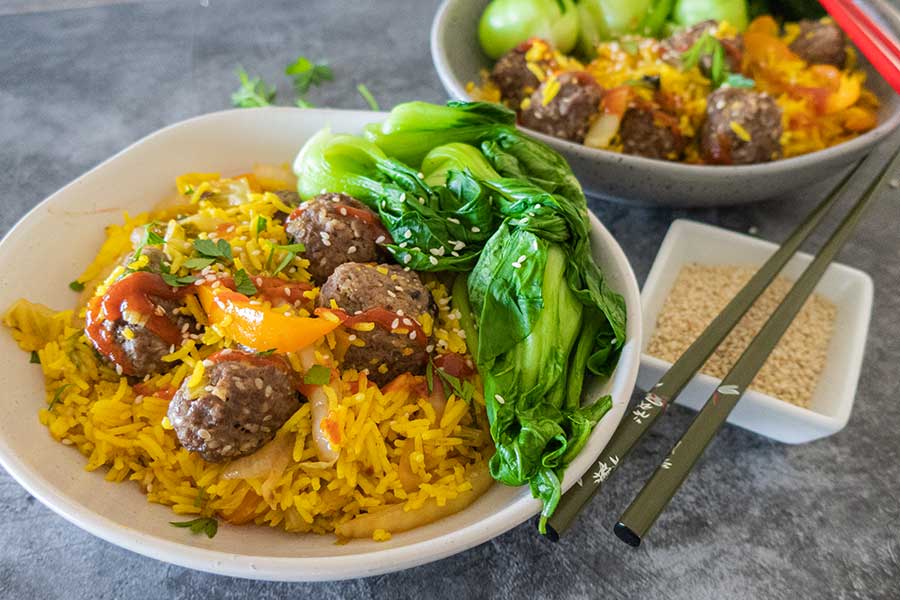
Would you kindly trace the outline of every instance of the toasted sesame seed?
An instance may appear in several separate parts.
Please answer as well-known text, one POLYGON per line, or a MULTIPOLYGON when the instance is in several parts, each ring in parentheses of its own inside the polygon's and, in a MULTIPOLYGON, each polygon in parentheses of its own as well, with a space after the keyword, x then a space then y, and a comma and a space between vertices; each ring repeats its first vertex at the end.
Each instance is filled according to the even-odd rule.
POLYGON ((384 243, 386 239, 384 235, 381 235, 377 237, 375 241, 376 244, 380 244, 384 243))
POLYGON ((204 429, 205 428, 201 428, 197 430, 197 435, 201 438, 208 441, 212 437, 208 430, 204 429))
POLYGON ((348 255, 353 254, 357 252, 357 247, 355 246, 350 246, 347 251, 347 253, 348 255))
POLYGON ((433 265, 437 265, 439 261, 438 260, 436 257, 432 256, 429 257, 429 262, 433 265))
POLYGON ((391 325, 391 329, 396 329, 399 327, 400 321, 398 318, 396 318, 392 321, 391 325))
POLYGON ((412 237, 412 231, 409 229, 408 229, 403 233, 404 237, 408 239, 412 237))
POLYGON ((402 261, 406 264, 412 261, 412 256, 408 253, 404 255, 402 261))
POLYGON ((455 224, 460 224, 460 221, 457 219, 452 217, 448 217, 447 220, 449 222, 455 224))
POLYGON ((415 340, 417 335, 415 330, 411 330, 413 331, 410 331, 409 336, 408 336, 410 340, 415 340))
POLYGON ((254 383, 257 389, 262 390, 264 387, 264 382, 260 377, 259 379, 258 377, 254 379, 254 383))
POLYGON ((342 216, 347 216, 347 211, 345 207, 341 207, 339 211, 342 216))
POLYGON ((404 312, 402 309, 398 309, 396 312, 397 315, 402 317, 403 315, 404 317, 404 312))
POLYGON ((478 227, 476 226, 474 226, 470 228, 473 233, 478 233, 482 230, 478 227))
POLYGON ((495 394, 494 398, 498 403, 502 405, 505 404, 505 399, 499 394, 495 394))

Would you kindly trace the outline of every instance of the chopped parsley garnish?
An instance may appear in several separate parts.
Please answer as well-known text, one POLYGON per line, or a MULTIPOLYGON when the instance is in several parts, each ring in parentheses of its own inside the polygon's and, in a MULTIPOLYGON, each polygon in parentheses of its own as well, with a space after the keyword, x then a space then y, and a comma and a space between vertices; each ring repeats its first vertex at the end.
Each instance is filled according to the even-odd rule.
POLYGON ((51 410, 61 399, 62 395, 66 389, 72 386, 72 384, 64 384, 57 388, 51 401, 48 405, 47 410, 51 410))
POLYGON ((216 259, 223 259, 227 262, 232 261, 233 257, 232 249, 229 243, 225 240, 219 240, 215 241, 207 239, 196 239, 193 244, 198 253, 204 257, 216 259))
POLYGON ((69 282, 68 286, 72 291, 79 292, 83 291, 85 288, 85 284, 77 280, 69 282))
POLYGON ((178 277, 170 273, 162 272, 160 274, 166 284, 172 287, 180 287, 193 284, 197 281, 197 278, 191 275, 178 277))
POLYGON ((276 348, 272 348, 259 352, 257 352, 257 356, 262 357, 270 356, 274 354, 277 350, 276 348))
POLYGON ((256 222, 255 230, 257 237, 261 233, 266 230, 267 226, 267 218, 260 216, 258 216, 256 222))
POLYGON ((212 517, 201 517, 189 521, 177 522, 169 522, 173 527, 184 528, 189 528, 193 534, 205 533, 208 538, 212 538, 216 535, 218 528, 218 520, 212 517))
POLYGON ((442 369, 438 368, 436 371, 443 382, 452 390, 453 394, 469 403, 472 401, 474 390, 474 386, 469 380, 461 380, 457 377, 449 374, 442 369))
POLYGON ((238 68, 237 73, 241 84, 239 89, 231 95, 232 104, 236 107, 245 108, 264 107, 272 104, 276 96, 276 91, 274 87, 269 87, 258 77, 251 79, 247 73, 243 68, 238 68))
POLYGON ((29 363, 34 364, 41 364, 40 358, 37 351, 31 351, 30 356, 29 363))
POLYGON ((247 296, 251 296, 257 294, 258 291, 251 278, 243 268, 234 273, 234 282, 236 291, 247 296))
POLYGON ((298 95, 305 95, 311 87, 315 87, 333 79, 333 73, 330 67, 325 64, 318 64, 314 63, 304 56, 300 56, 291 64, 286 67, 285 71, 286 75, 292 77, 294 87, 298 95))
POLYGON ((358 91, 363 98, 368 104, 371 110, 375 111, 379 111, 380 107, 379 105, 370 91, 364 84, 360 84, 356 87, 358 91))
POLYGON ((330 381, 331 375, 331 370, 323 365, 314 365, 303 375, 303 383, 311 385, 325 385, 330 381))
POLYGON ((740 74, 736 73, 731 73, 726 78, 723 85, 738 88, 753 88, 755 85, 755 81, 740 74))
POLYGON ((188 259, 184 264, 184 267, 191 269, 202 269, 210 265, 215 262, 216 258, 198 257, 188 259))

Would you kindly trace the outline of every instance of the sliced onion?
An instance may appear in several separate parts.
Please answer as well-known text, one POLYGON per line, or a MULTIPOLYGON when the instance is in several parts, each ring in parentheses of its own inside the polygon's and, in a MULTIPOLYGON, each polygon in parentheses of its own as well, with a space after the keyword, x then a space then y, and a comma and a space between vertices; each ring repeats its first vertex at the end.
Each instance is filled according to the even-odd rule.
POLYGON ((276 471, 279 477, 290 461, 293 449, 293 441, 289 435, 283 435, 273 440, 254 453, 230 462, 220 477, 224 479, 247 479, 268 476, 276 471))
POLYGON ((321 386, 316 386, 308 396, 311 407, 312 427, 312 434, 315 445, 316 443, 317 454, 321 462, 332 464, 336 461, 339 455, 339 451, 332 444, 330 439, 322 428, 322 422, 329 414, 328 399, 321 386))
POLYGON ((584 141, 584 145, 594 148, 604 149, 608 148, 613 138, 618 131, 621 123, 622 116, 610 113, 603 113, 591 126, 587 133, 584 141))
POLYGON ((434 409, 436 415, 435 422, 435 426, 439 427, 447 403, 447 399, 442 382, 439 376, 435 376, 433 379, 433 384, 432 391, 428 398, 428 401, 434 409))

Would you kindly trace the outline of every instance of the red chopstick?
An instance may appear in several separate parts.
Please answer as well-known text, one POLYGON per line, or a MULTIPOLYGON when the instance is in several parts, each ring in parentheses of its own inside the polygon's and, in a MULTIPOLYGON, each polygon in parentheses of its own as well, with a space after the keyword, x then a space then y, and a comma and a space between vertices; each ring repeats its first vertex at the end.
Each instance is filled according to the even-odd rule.
POLYGON ((896 92, 900 93, 900 44, 888 33, 884 31, 861 9, 850 0, 819 0, 819 2, 882 76, 896 92))

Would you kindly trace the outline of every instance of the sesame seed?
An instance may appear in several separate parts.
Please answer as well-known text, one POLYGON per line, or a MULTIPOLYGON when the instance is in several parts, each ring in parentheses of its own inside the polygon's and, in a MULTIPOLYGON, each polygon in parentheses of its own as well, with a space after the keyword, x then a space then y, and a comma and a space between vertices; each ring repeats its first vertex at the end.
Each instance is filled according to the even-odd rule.
POLYGON ((513 268, 520 269, 522 265, 518 262, 513 262, 512 265, 513 268))
POLYGON ((273 390, 272 386, 271 385, 267 385, 265 389, 265 395, 267 398, 272 396, 273 390))
POLYGON ((201 428, 197 430, 197 435, 201 438, 208 441, 212 437, 208 430, 204 429, 205 428, 201 428))
POLYGON ((433 352, 434 348, 434 345, 432 344, 428 344, 425 349, 427 353, 429 353, 433 352))
POLYGON ((402 309, 398 309, 396 312, 397 315, 402 317, 403 315, 404 317, 404 312, 402 309))
POLYGON ((419 179, 424 179, 424 174, 422 172, 418 172, 417 175, 419 179))
POLYGON ((505 404, 505 401, 503 397, 499 394, 495 394, 494 398, 498 403, 502 405, 505 404))
POLYGON ((285 296, 290 297, 292 292, 290 287, 286 287, 285 286, 284 291, 285 296))
POLYGON ((347 251, 347 253, 348 255, 353 254, 357 252, 357 247, 355 246, 350 246, 347 251))
POLYGON ((482 230, 478 227, 476 226, 474 226, 470 228, 473 233, 478 233, 482 230))
POLYGON ((348 213, 347 212, 346 208, 342 207, 341 207, 339 211, 342 216, 347 216, 348 213))
POLYGON ((391 325, 391 329, 397 329, 399 326, 400 320, 395 318, 392 322, 391 325))
POLYGON ((412 320, 406 317, 402 319, 402 323, 407 326, 412 326, 413 324, 412 320))
POLYGON ((454 224, 460 224, 460 222, 458 219, 450 217, 449 217, 448 216, 447 221, 454 224))
POLYGON ((202 361, 202 363, 205 368, 209 368, 213 366, 214 365, 213 361, 209 359, 206 359, 202 361))
POLYGON ((418 200, 418 201, 421 205, 425 205, 425 199, 423 197, 419 197, 418 200))
POLYGON ((430 257, 429 258, 429 262, 433 265, 437 265, 439 261, 438 260, 436 257, 432 256, 430 257))
POLYGON ((264 387, 264 382, 260 377, 259 379, 258 377, 254 379, 254 383, 257 388, 257 389, 262 390, 264 387))
POLYGON ((386 239, 384 235, 380 235, 375 241, 376 244, 382 244, 386 239))
POLYGON ((416 338, 416 332, 417 331, 413 330, 409 333, 409 336, 408 336, 410 340, 415 340, 416 338))
POLYGON ((409 229, 407 229, 404 233, 404 237, 407 239, 411 238, 412 236, 412 231, 409 229))
POLYGON ((348 337, 348 341, 355 341, 357 338, 358 337, 354 334, 350 334, 348 337))
POLYGON ((432 255, 437 256, 442 256, 445 254, 445 250, 443 246, 442 246, 438 248, 433 248, 429 249, 429 251, 432 255))
POLYGON ((123 373, 123 369, 121 365, 117 364, 115 368, 116 371, 118 375, 122 375, 123 373))
POLYGON ((464 248, 465 248, 466 244, 462 241, 455 241, 454 243, 453 241, 454 249, 454 250, 458 251, 464 248))
POLYGON ((460 256, 459 253, 455 251, 451 251, 451 256, 455 257, 459 257, 460 256))
POLYGON ((409 254, 405 254, 402 260, 406 264, 412 261, 412 256, 409 254))
POLYGON ((398 296, 391 290, 386 290, 387 295, 392 298, 396 298, 398 296))

